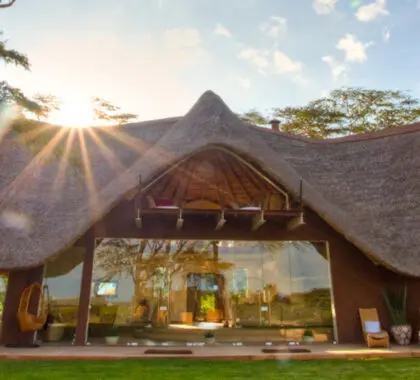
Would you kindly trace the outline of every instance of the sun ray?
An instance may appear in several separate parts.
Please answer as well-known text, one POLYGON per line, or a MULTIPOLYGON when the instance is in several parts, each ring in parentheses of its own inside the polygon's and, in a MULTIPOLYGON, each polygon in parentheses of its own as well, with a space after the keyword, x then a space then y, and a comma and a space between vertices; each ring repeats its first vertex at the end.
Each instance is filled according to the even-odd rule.
POLYGON ((156 144, 144 142, 144 141, 127 135, 119 131, 115 131, 115 129, 109 130, 106 127, 102 130, 107 133, 116 140, 121 142, 131 148, 135 151, 141 153, 143 156, 152 146, 155 151, 157 159, 164 163, 168 160, 174 159, 174 155, 166 150, 163 149, 156 145, 156 144))
POLYGON ((2 195, 0 203, 1 205, 8 201, 10 196, 12 196, 19 191, 17 190, 26 188, 25 181, 32 177, 34 172, 36 168, 42 166, 53 152, 54 149, 59 143, 66 132, 66 130, 62 128, 48 143, 30 162, 25 168, 6 188, 2 195))
POLYGON ((82 129, 77 130, 78 135, 82 157, 83 168, 85 173, 84 179, 88 190, 88 197, 89 207, 91 214, 92 220, 96 220, 98 210, 99 198, 99 194, 96 188, 93 175, 90 158, 86 147, 86 143, 84 134, 82 129))
POLYGON ((10 107, 3 105, 4 106, 0 106, 0 142, 2 141, 3 137, 7 134, 10 129, 10 128, 14 121, 15 117, 15 116, 10 107))
POLYGON ((148 149, 155 145, 136 138, 129 136, 118 130, 115 130, 115 128, 110 127, 108 128, 103 128, 102 130, 117 141, 118 141, 124 144, 128 147, 140 153, 144 154, 147 149, 148 149))
POLYGON ((38 128, 30 130, 26 130, 20 133, 19 137, 23 140, 33 140, 39 137, 42 133, 56 129, 59 127, 55 127, 48 124, 42 124, 42 126, 40 122, 40 126, 38 128))
POLYGON ((125 169, 118 157, 110 149, 103 141, 99 134, 95 132, 92 128, 90 128, 86 130, 100 149, 100 152, 105 159, 115 172, 117 174, 121 173, 125 169))
POLYGON ((76 129, 72 128, 68 134, 66 142, 64 151, 60 159, 59 165, 56 176, 53 183, 53 191, 60 191, 64 184, 64 180, 63 182, 65 172, 69 164, 70 151, 73 145, 74 140, 76 133, 76 129))

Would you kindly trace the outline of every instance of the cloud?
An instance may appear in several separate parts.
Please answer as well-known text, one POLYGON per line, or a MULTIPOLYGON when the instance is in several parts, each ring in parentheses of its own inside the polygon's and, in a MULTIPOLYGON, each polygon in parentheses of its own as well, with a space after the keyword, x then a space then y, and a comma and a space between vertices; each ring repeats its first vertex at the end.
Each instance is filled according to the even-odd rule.
POLYGON ((313 7, 316 13, 320 15, 324 15, 332 13, 334 10, 337 0, 314 0, 313 5, 313 7))
POLYGON ((390 29, 387 27, 385 27, 383 31, 383 38, 385 42, 388 42, 390 40, 391 34, 390 29))
POLYGON ((340 63, 332 56, 326 56, 322 57, 322 59, 323 63, 324 61, 330 69, 334 81, 338 80, 346 74, 347 70, 346 66, 344 64, 340 63))
POLYGON ((256 67, 261 74, 265 74, 267 69, 270 65, 269 59, 270 53, 268 50, 264 50, 252 48, 245 48, 239 52, 238 57, 239 59, 244 60, 248 62, 252 65, 256 67))
POLYGON ((260 28, 263 33, 272 38, 276 39, 280 37, 285 35, 287 31, 287 19, 281 17, 275 16, 271 16, 269 20, 261 25, 260 28))
POLYGON ((366 52, 367 48, 373 44, 372 42, 367 43, 363 43, 358 40, 355 36, 351 34, 347 34, 346 36, 340 39, 337 45, 337 49, 345 51, 345 60, 351 62, 364 62, 367 58, 366 52))
POLYGON ((384 16, 389 15, 389 11, 386 8, 386 0, 377 0, 374 2, 360 7, 355 14, 356 17, 359 21, 364 22, 369 22, 374 20, 378 17, 382 15, 384 16))
POLYGON ((248 90, 249 89, 252 87, 252 84, 250 79, 246 77, 238 77, 237 80, 237 82, 241 88, 248 90))
POLYGON ((246 61, 256 68, 258 72, 265 75, 267 74, 282 75, 290 77, 293 80, 300 82, 304 82, 303 75, 303 62, 295 61, 283 52, 279 50, 267 50, 251 48, 245 48, 238 54, 238 58, 246 61))
POLYGON ((232 35, 230 31, 226 28, 221 25, 222 24, 217 24, 217 25, 214 31, 214 34, 221 36, 230 37, 232 37, 232 35))
POLYGON ((171 56, 172 65, 183 66, 195 64, 207 55, 207 53, 202 46, 202 40, 200 32, 196 29, 190 28, 175 28, 173 29, 169 29, 164 32, 162 39, 162 44, 161 49, 167 54, 171 56))
POLYGON ((285 74, 294 76, 301 77, 303 65, 300 61, 294 61, 288 56, 283 52, 279 51, 275 51, 273 55, 274 55, 274 65, 277 73, 282 75, 285 74))

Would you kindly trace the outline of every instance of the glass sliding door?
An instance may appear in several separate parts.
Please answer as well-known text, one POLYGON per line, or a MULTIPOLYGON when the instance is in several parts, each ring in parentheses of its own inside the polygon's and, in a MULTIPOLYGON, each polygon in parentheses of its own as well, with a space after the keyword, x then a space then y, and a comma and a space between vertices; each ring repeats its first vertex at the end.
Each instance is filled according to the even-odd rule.
POLYGON ((218 344, 231 344, 235 342, 246 344, 262 344, 267 341, 280 342, 291 340, 300 340, 304 329, 309 327, 314 333, 316 341, 333 341, 333 329, 328 259, 324 244, 305 242, 262 242, 183 240, 179 241, 124 239, 104 239, 96 249, 90 314, 89 341, 93 344, 111 342, 127 345, 181 345, 204 342, 207 331, 212 330, 218 344))

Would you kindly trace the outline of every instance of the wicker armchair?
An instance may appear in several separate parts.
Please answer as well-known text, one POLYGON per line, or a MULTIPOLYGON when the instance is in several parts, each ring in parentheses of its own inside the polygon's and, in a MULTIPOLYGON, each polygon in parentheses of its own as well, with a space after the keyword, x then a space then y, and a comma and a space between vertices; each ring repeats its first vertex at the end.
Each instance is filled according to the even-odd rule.
POLYGON ((369 309, 359 309, 359 311, 362 327, 363 332, 365 340, 369 348, 378 347, 382 347, 389 348, 389 336, 387 332, 381 328, 381 327, 377 311, 374 307, 369 309))

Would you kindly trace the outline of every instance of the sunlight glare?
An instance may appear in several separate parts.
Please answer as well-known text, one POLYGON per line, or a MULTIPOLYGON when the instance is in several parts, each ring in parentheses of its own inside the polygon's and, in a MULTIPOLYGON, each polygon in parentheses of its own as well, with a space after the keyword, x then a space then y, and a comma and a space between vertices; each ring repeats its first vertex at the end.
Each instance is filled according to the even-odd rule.
POLYGON ((57 125, 77 128, 81 128, 93 126, 97 124, 97 120, 95 118, 94 112, 91 104, 87 103, 68 102, 64 102, 58 111, 52 113, 48 120, 49 122, 57 125))

